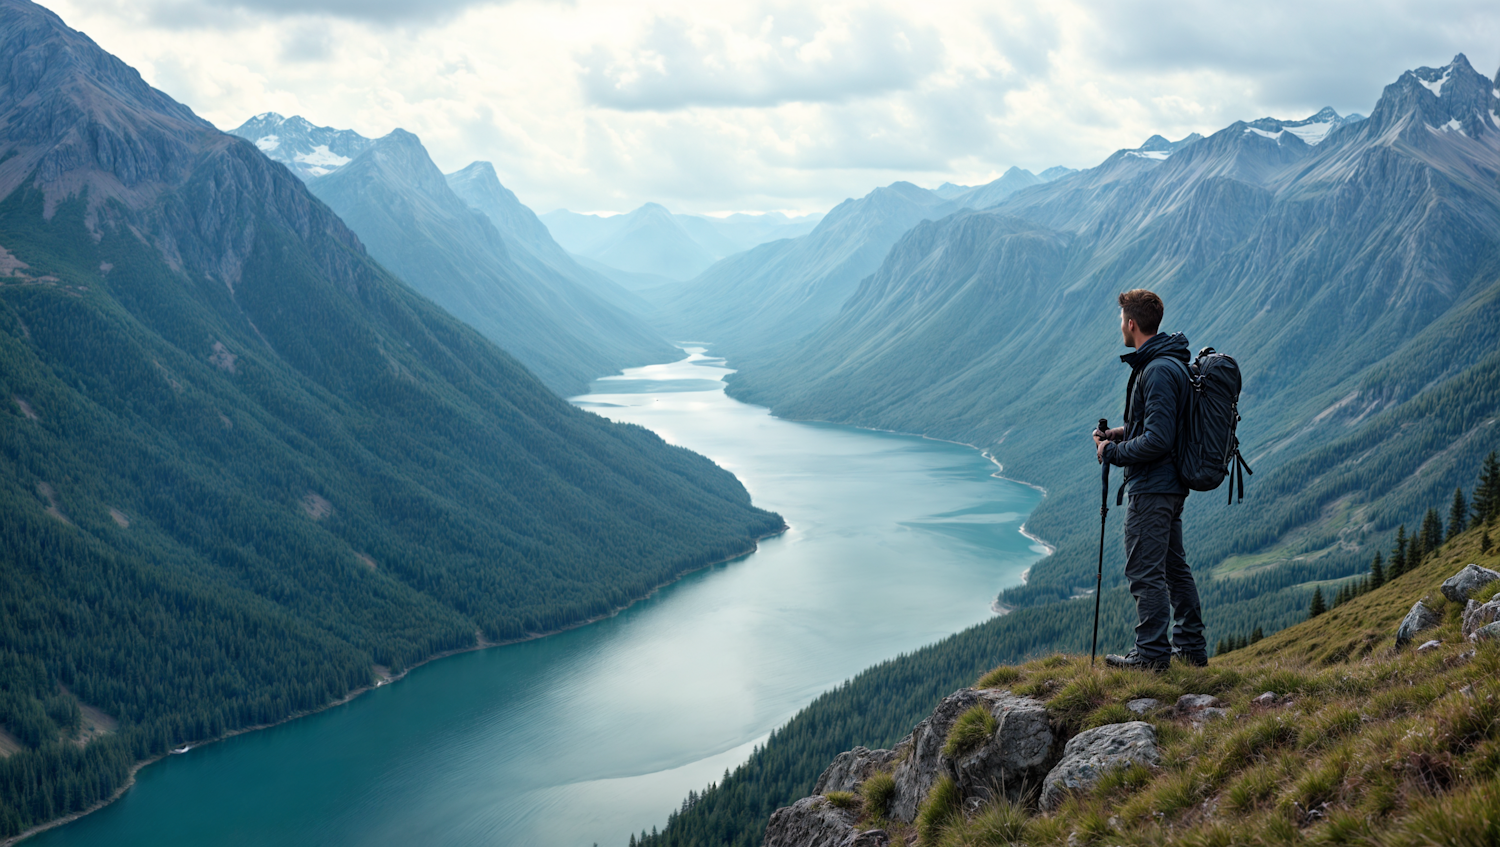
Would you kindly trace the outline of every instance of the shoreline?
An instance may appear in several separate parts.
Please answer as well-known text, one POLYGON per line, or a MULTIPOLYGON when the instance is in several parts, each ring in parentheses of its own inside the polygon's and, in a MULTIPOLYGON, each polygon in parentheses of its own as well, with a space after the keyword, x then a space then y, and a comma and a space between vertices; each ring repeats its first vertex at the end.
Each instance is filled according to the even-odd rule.
MULTIPOLYGON (((191 744, 190 750, 224 741, 236 736, 275 727, 343 705, 372 690, 398 682, 413 670, 435 661, 465 653, 528 642, 574 630, 617 616, 689 576, 714 567, 749 557, 758 551, 760 541, 783 534, 792 528, 784 520, 780 529, 754 537, 747 550, 686 570, 655 586, 648 592, 608 612, 552 630, 497 642, 486 641, 477 630, 475 645, 440 652, 427 657, 396 674, 350 691, 340 698, 317 707, 292 714, 273 722, 235 729, 215 737, 191 744)), ((0 847, 9 847, 38 834, 73 822, 113 803, 133 787, 140 769, 172 756, 170 752, 134 762, 125 781, 108 797, 85 809, 37 825, 16 835, 0 840, 0 847)))

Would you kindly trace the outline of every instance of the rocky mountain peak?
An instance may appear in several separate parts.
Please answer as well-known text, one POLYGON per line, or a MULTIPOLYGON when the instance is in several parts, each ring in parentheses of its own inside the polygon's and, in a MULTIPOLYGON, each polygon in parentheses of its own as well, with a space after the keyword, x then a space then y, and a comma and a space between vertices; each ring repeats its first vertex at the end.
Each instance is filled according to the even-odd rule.
POLYGON ((252 142, 268 157, 287 165, 295 174, 304 180, 326 175, 345 165, 373 144, 373 140, 351 130, 339 130, 326 126, 318 126, 300 116, 285 117, 275 112, 265 112, 251 118, 229 133, 252 142))
POLYGON ((1202 134, 1195 132, 1177 141, 1173 142, 1160 135, 1152 135, 1139 147, 1133 150, 1122 151, 1126 156, 1160 160, 1168 158, 1174 153, 1202 139, 1202 134))
POLYGON ((1398 129, 1408 141, 1420 141, 1419 132, 1440 136, 1456 133, 1471 139, 1496 136, 1500 129, 1500 100, 1496 96, 1497 84, 1475 70, 1464 54, 1460 53, 1448 64, 1439 68, 1422 67, 1407 71, 1395 82, 1386 87, 1370 118, 1374 126, 1383 131, 1398 129))

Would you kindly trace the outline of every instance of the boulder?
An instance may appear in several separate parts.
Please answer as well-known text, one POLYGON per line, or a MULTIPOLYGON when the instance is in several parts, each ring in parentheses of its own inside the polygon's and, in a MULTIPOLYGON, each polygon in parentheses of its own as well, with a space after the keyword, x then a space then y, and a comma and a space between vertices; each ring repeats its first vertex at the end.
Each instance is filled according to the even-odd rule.
POLYGON ((840 754, 820 776, 814 788, 814 794, 825 795, 831 792, 853 792, 874 773, 890 764, 897 754, 889 750, 870 750, 861 746, 840 754))
POLYGON ((889 834, 885 830, 877 829, 872 829, 856 833, 840 845, 840 847, 888 847, 890 840, 889 834))
POLYGON ((921 803, 934 783, 945 773, 974 789, 993 780, 1008 787, 1031 776, 1044 775, 1053 740, 1045 708, 1039 701, 992 689, 963 689, 945 698, 896 750, 899 763, 894 772, 896 790, 891 805, 891 818, 905 822, 913 822, 921 803), (942 751, 951 728, 958 717, 974 705, 988 706, 999 724, 989 743, 959 758, 962 764, 949 761, 942 751))
POLYGON ((1459 603, 1465 602, 1474 591, 1490 583, 1500 580, 1500 573, 1471 563, 1442 584, 1441 591, 1451 601, 1459 603))
POLYGON ((1152 698, 1138 698, 1130 701, 1126 703, 1126 708, 1134 714, 1141 715, 1158 708, 1162 705, 1159 700, 1152 698))
POLYGON ((1054 738, 1050 723, 1050 716, 1042 703, 1033 699, 1003 693, 987 703, 997 722, 996 731, 988 742, 977 749, 951 760, 944 756, 940 757, 942 766, 957 782, 962 796, 973 808, 988 801, 998 792, 1012 801, 1020 801, 1025 790, 1036 786, 1045 776, 1051 763, 1054 738))
POLYGON ((842 847, 858 835, 853 825, 856 817, 853 812, 838 807, 829 802, 826 797, 819 795, 801 799, 791 806, 781 808, 772 813, 767 826, 764 843, 765 847, 842 847))
POLYGON ((1431 651, 1439 648, 1442 644, 1441 640, 1434 639, 1425 642, 1417 648, 1417 652, 1422 653, 1431 651))
POLYGON ((1208 722, 1228 717, 1230 714, 1229 710, 1221 707, 1206 707, 1190 713, 1190 720, 1195 727, 1201 727, 1208 722))
POLYGON ((1441 620, 1437 613, 1432 610, 1419 600, 1414 605, 1408 614, 1401 623, 1396 634, 1396 646, 1401 647, 1411 642, 1417 633, 1434 627, 1440 624, 1441 620))
POLYGON ((1154 727, 1146 722, 1134 721, 1126 723, 1107 725, 1082 732, 1067 743, 1062 758, 1044 779, 1041 800, 1041 809, 1050 810, 1070 791, 1087 789, 1097 782, 1100 777, 1113 770, 1139 764, 1156 767, 1160 760, 1154 727))
POLYGON ((1462 619, 1462 631, 1465 636, 1471 635, 1475 630, 1500 618, 1500 594, 1496 594, 1489 602, 1481 604, 1473 600, 1467 601, 1466 606, 1462 619))
POLYGON ((1478 628, 1469 637, 1471 641, 1500 640, 1500 622, 1494 622, 1478 628))
POLYGON ((1277 695, 1273 692, 1267 691, 1252 699, 1252 704, 1261 707, 1271 707, 1277 705, 1278 699, 1277 695))

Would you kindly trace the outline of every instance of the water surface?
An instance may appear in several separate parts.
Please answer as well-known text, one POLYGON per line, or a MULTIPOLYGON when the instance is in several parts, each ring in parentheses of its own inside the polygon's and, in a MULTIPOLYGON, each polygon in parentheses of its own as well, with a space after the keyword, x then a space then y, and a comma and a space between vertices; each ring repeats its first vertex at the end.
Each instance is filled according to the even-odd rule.
POLYGON ((971 448, 909 436, 780 420, 723 394, 724 364, 694 348, 687 359, 600 380, 576 404, 616 420, 638 423, 711 458, 740 477, 758 505, 782 513, 791 528, 746 558, 695 573, 615 617, 545 639, 456 656, 415 669, 405 679, 308 718, 169 757, 140 771, 137 785, 114 805, 32 840, 36 847, 185 845, 624 845, 630 832, 662 825, 687 792, 719 778, 811 699, 864 668, 982 621, 998 589, 1015 583, 1041 550, 1019 532, 1039 493, 994 476, 995 467, 971 448))

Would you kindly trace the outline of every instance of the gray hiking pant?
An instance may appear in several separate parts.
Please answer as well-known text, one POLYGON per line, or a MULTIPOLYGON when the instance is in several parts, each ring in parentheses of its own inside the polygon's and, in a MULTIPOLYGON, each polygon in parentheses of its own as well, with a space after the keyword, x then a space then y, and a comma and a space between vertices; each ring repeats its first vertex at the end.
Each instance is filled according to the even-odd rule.
POLYGON ((1171 494, 1140 494, 1129 497, 1124 529, 1126 554, 1125 575, 1137 605, 1139 622, 1135 630, 1135 648, 1142 656, 1149 659, 1164 657, 1175 651, 1186 654, 1207 654, 1199 597, 1192 574, 1185 558, 1181 516, 1186 496, 1171 494), (1172 626, 1172 640, 1168 640, 1168 628, 1172 626))

